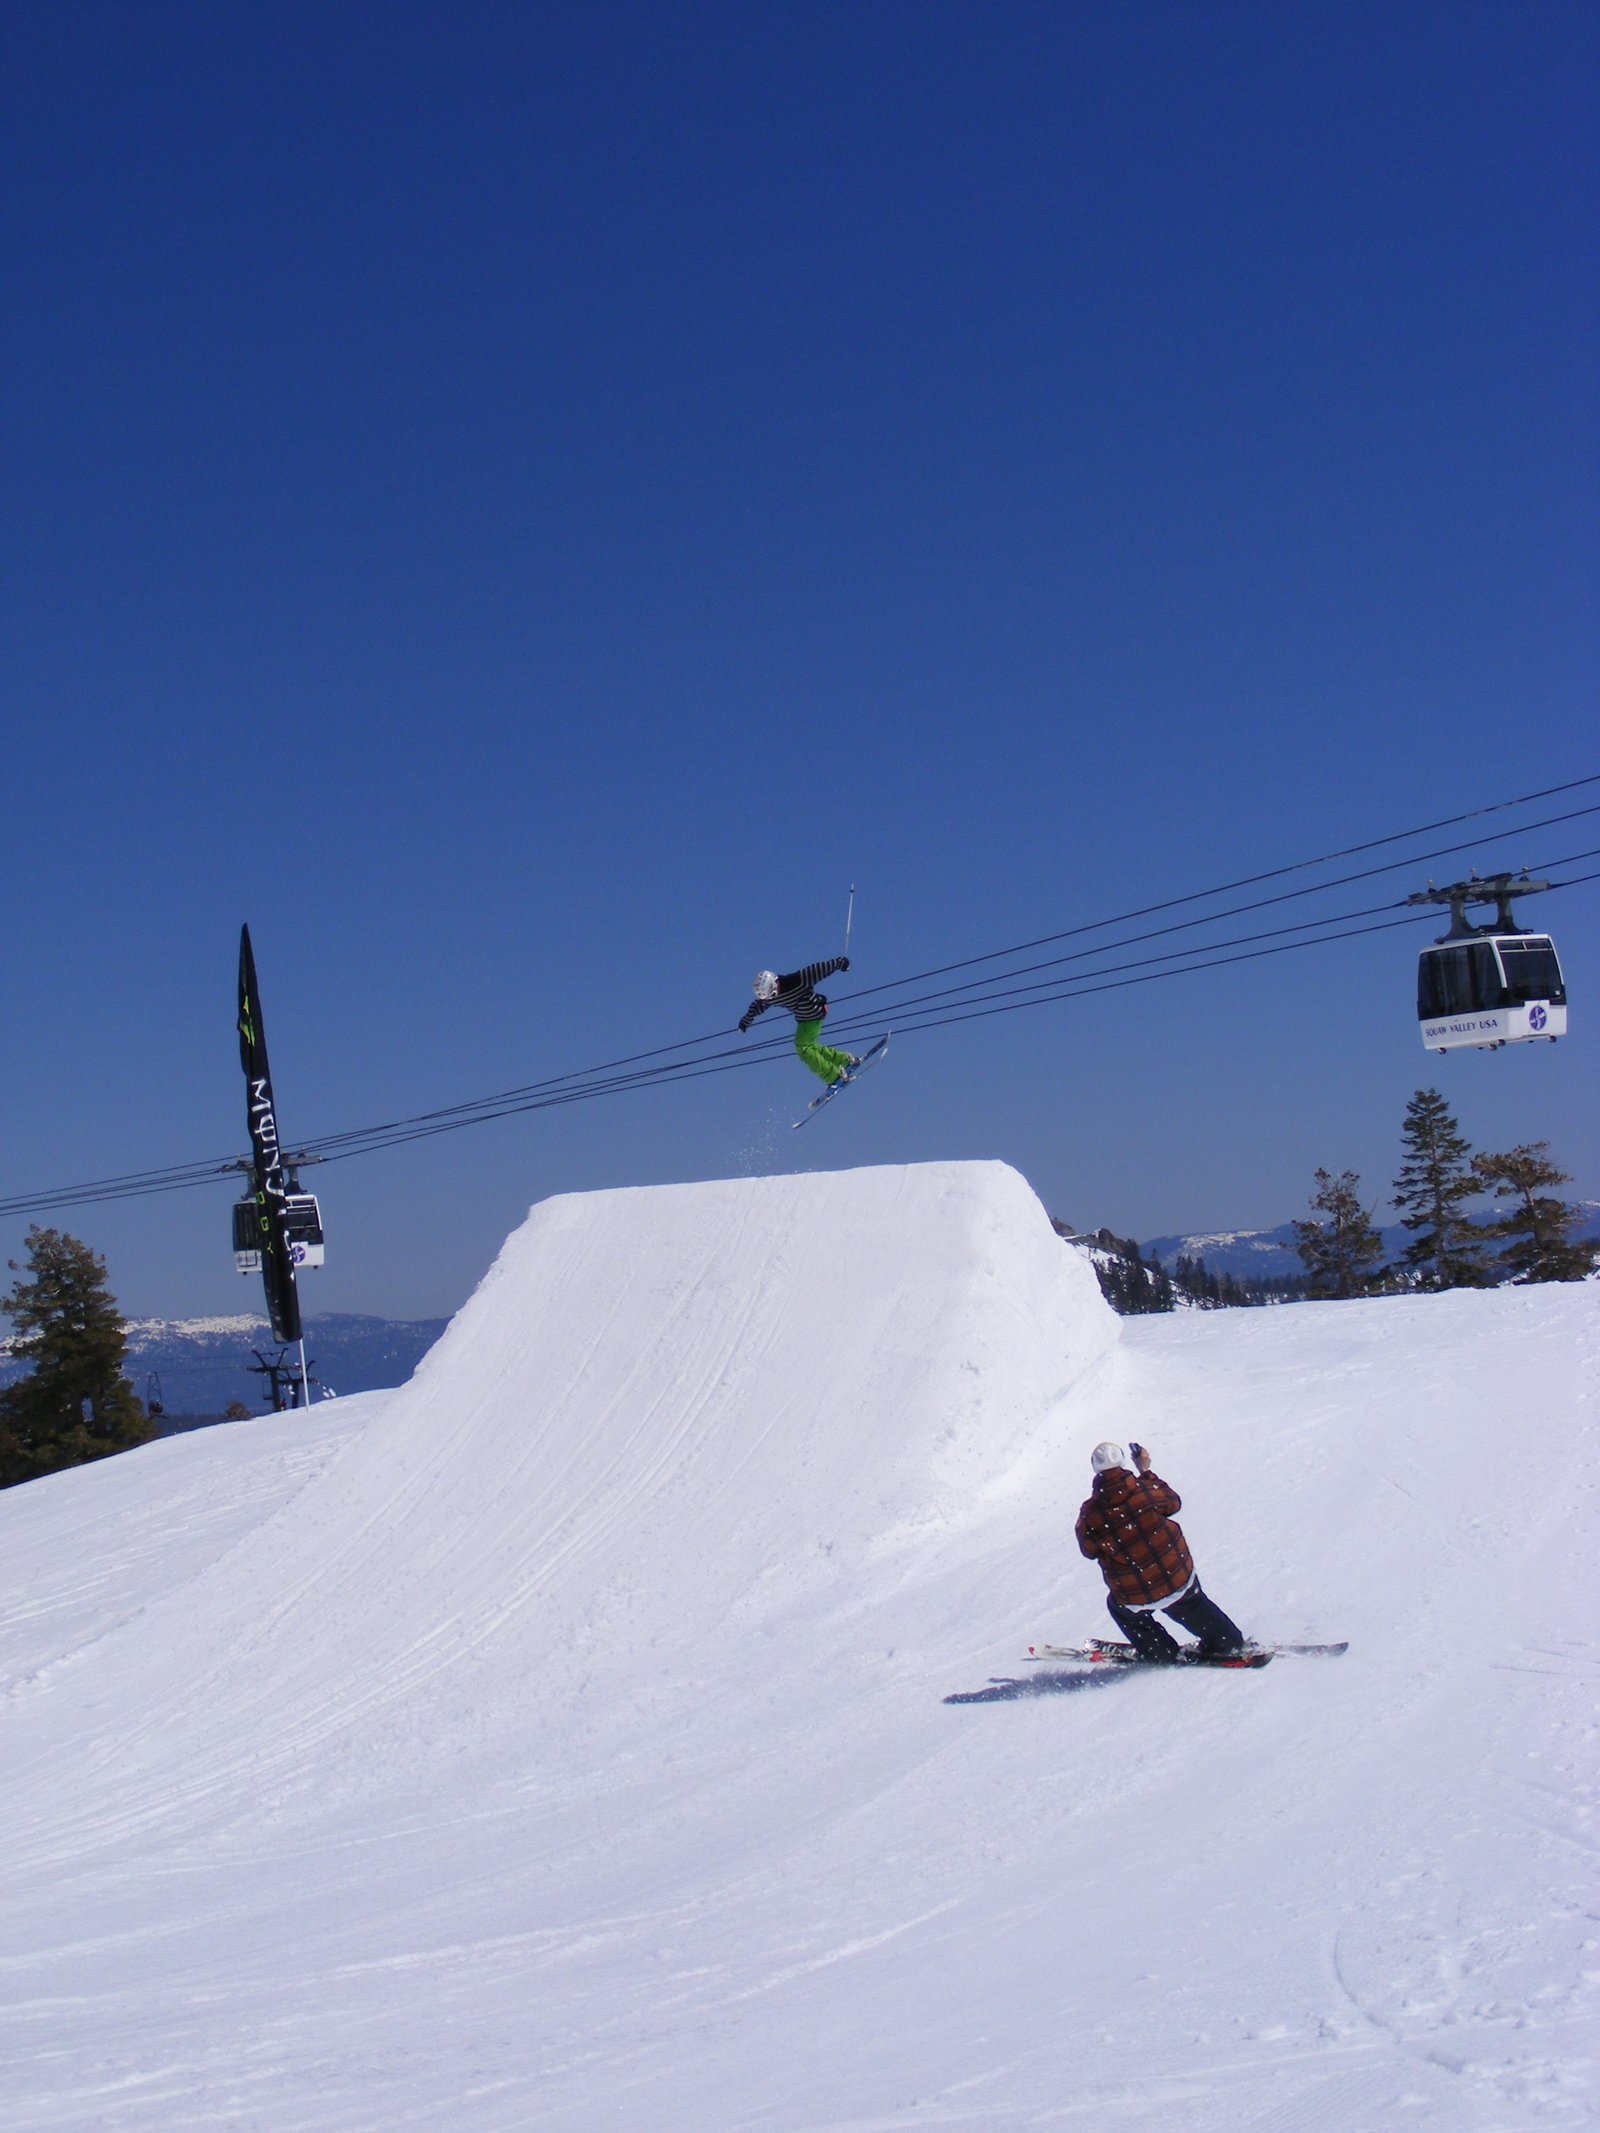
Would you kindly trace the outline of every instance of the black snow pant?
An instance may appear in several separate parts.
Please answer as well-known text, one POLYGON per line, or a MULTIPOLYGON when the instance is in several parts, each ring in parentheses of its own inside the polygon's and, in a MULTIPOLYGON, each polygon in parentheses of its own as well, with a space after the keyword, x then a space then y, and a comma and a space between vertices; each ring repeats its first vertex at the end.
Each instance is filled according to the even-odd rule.
MULTIPOLYGON (((1197 1638, 1197 1650, 1210 1656, 1236 1653, 1247 1642, 1236 1624, 1204 1592, 1197 1578, 1181 1599, 1161 1609, 1197 1638)), ((1121 1605, 1115 1598, 1108 1596, 1107 1605, 1113 1620, 1141 1659, 1159 1663, 1176 1661, 1183 1649, 1151 1612, 1137 1612, 1121 1605)))

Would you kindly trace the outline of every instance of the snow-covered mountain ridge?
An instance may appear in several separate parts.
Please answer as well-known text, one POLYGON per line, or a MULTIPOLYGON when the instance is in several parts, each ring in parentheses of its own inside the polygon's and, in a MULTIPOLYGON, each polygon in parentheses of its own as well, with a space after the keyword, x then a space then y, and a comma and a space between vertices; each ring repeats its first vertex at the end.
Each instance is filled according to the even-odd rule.
MULTIPOLYGON (((1231 1274, 1238 1278, 1271 1279, 1299 1277, 1305 1271, 1295 1246, 1294 1224, 1288 1221, 1271 1229, 1222 1231, 1164 1235, 1139 1242, 1145 1260, 1159 1259, 1169 1272, 1180 1257, 1203 1259, 1211 1272, 1231 1274)), ((1397 1228, 1382 1231, 1386 1254, 1393 1258, 1409 1239, 1409 1233, 1397 1228)))
MULTIPOLYGON (((1267 1229, 1244 1229, 1157 1236, 1140 1242, 1140 1250, 1147 1261, 1158 1257, 1169 1272, 1179 1257, 1204 1260, 1210 1271, 1243 1279, 1298 1278, 1305 1271, 1296 1247, 1293 1221, 1267 1229)), ((1398 1260, 1414 1234, 1398 1224, 1379 1228, 1387 1260, 1398 1260)), ((1600 1201, 1578 1201, 1581 1217, 1575 1233, 1590 1236, 1600 1235, 1600 1201)))
POLYGON ((184 1319, 152 1318, 132 1318, 125 1321, 131 1347, 142 1351, 160 1343, 175 1341, 196 1341, 218 1337, 259 1341, 267 1335, 268 1323, 262 1315, 249 1313, 184 1319))

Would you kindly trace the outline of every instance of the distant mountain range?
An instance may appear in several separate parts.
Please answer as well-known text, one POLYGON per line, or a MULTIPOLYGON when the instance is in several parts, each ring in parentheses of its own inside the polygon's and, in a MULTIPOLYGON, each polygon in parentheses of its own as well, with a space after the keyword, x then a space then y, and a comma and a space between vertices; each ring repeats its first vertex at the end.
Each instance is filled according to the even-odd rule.
MULTIPOLYGON (((1162 1236, 1139 1242, 1141 1253, 1147 1262, 1157 1258, 1170 1273, 1179 1257, 1203 1259, 1210 1272, 1257 1280, 1299 1278, 1305 1269, 1296 1249, 1293 1223, 1286 1222, 1271 1229, 1229 1231, 1162 1236)), ((1410 1236, 1403 1229, 1382 1230, 1386 1254, 1394 1258, 1410 1236)))
MULTIPOLYGON (((1293 1222, 1287 1222, 1270 1229, 1229 1231, 1161 1236, 1140 1242, 1140 1251, 1147 1262, 1157 1257, 1170 1273, 1179 1256, 1203 1260, 1211 1272, 1259 1280, 1298 1277, 1305 1271, 1296 1248, 1293 1222)), ((1387 1260, 1398 1259, 1413 1234, 1397 1225, 1379 1229, 1387 1260)), ((1585 1218, 1577 1233, 1587 1236, 1600 1236, 1600 1201, 1577 1202, 1585 1218)))
MULTIPOLYGON (((194 1416, 217 1417, 236 1400, 255 1412, 263 1410, 264 1379, 250 1370, 259 1353, 271 1361, 278 1354, 266 1319, 248 1315, 180 1320, 129 1320, 127 1373, 140 1397, 148 1396, 150 1374, 158 1376, 167 1423, 194 1416)), ((403 1384, 448 1324, 447 1318, 402 1322, 358 1314, 325 1314, 305 1319, 306 1351, 314 1383, 342 1395, 403 1384)), ((23 1375, 23 1366, 11 1361, 0 1342, 0 1385, 23 1375)))

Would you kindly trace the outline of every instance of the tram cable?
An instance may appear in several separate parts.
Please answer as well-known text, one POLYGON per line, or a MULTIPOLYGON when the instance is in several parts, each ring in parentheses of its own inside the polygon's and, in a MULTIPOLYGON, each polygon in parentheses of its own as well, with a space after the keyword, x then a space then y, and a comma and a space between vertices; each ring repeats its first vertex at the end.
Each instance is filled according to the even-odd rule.
MULTIPOLYGON (((1020 944, 924 971, 904 980, 889 982, 909 984, 1033 949, 1088 931, 1099 930, 1191 904, 1316 868, 1482 818, 1599 784, 1600 774, 1593 774, 1521 796, 1492 804, 1386 836, 1358 843, 1313 859, 1290 863, 1201 891, 1145 906, 1115 918, 1097 921, 1020 944)), ((1395 866, 1426 863, 1427 858, 1444 854, 1424 854, 1409 857, 1395 866)), ((1444 849, 1448 851, 1461 850, 1490 840, 1486 836, 1444 849)), ((1544 825, 1516 825, 1516 835, 1544 825)), ((1334 884, 1317 884, 1303 893, 1317 893, 1320 888, 1334 884)), ((1583 808, 1579 814, 1595 811, 1583 808)))
MULTIPOLYGON (((1240 943, 1214 943, 1140 960, 1177 966, 1139 972, 1131 964, 1083 973, 1052 986, 1017 988, 1029 997, 1011 999, 997 992, 910 1020, 896 1018, 895 1031, 913 1033, 1191 974, 1371 934, 1429 923, 1428 914, 1411 913, 1346 927, 1339 932, 1219 955, 1217 949, 1239 947, 1240 943)), ((787 1040, 776 1040, 760 1048, 734 1047, 693 1060, 616 1075, 601 1083, 529 1093, 504 1102, 503 1108, 464 1119, 442 1119, 420 1122, 366 1145, 334 1151, 318 1159, 334 1161, 447 1133, 468 1125, 653 1086, 661 1086, 771 1063, 771 1054, 788 1055, 793 1049, 787 1040)), ((1272 935, 1339 923, 1326 918, 1243 938, 1256 941, 1271 940, 1272 935)), ((847 1021, 832 1034, 845 1037, 877 1029, 876 1021, 862 1020, 859 1024, 847 1021)), ((1552 885, 1552 890, 1600 880, 1599 872, 1552 885)), ((1375 912, 1396 912, 1396 904, 1370 907, 1375 912)), ((1600 849, 1573 858, 1600 856, 1600 849)))
MULTIPOLYGON (((638 1066, 647 1061, 671 1059, 672 1055, 724 1040, 728 1032, 719 1029, 693 1039, 612 1060, 585 1070, 579 1070, 508 1089, 482 1098, 389 1122, 385 1125, 317 1138, 304 1144, 306 1153, 321 1160, 333 1160, 334 1152, 352 1141, 367 1145, 373 1136, 443 1121, 469 1123, 479 1115, 490 1117, 510 1115, 502 1106, 520 1107, 521 1100, 572 1085, 587 1087, 594 1083, 599 1091, 608 1093, 612 1084, 601 1079, 619 1069, 638 1066)), ((1162 909, 1175 908, 1312 866, 1329 863, 1345 854, 1329 854, 1323 860, 1302 862, 1209 891, 1204 891, 1108 919, 1095 921, 1029 942, 935 968, 912 977, 888 981, 837 996, 835 1029, 856 1012, 856 1003, 942 975, 946 975, 985 962, 994 962, 1091 931, 1106 929, 1162 909)), ((1298 888, 1196 917, 1054 960, 1064 961, 1111 953, 1174 933, 1220 923, 1227 919, 1321 893, 1389 872, 1406 870, 1471 849, 1489 839, 1479 838, 1445 846, 1319 883, 1298 888)), ((1519 826, 1519 835, 1600 813, 1600 803, 1519 826)), ((926 999, 945 996, 936 994, 887 1003, 878 1012, 893 1012, 899 1026, 905 1026, 899 1018, 921 1006, 926 999)), ((785 1053, 791 1048, 786 1038, 738 1048, 741 1054, 754 1060, 762 1053, 785 1053)), ((1020 974, 1016 971, 996 971, 990 978, 971 981, 968 986, 945 989, 951 993, 1000 982, 1020 974)), ((1349 848, 1349 853, 1356 853, 1409 836, 1425 834, 1423 829, 1349 848)), ((1600 782, 1600 777, 1575 781, 1552 791, 1565 791, 1600 782)), ((1474 815, 1497 811, 1483 808, 1474 815)), ((1452 821, 1473 819, 1468 815, 1452 821)), ((634 1085, 630 1077, 623 1085, 634 1085)))
MULTIPOLYGON (((874 1028, 884 1012, 893 1013, 897 1031, 926 1030, 1289 952, 1427 920, 1426 912, 1385 919, 1380 914, 1405 908, 1403 902, 1295 922, 1230 941, 1213 941, 1018 985, 1014 981, 1074 963, 1122 955, 1125 950, 1475 848, 1508 833, 1499 831, 1204 914, 1028 965, 991 970, 987 975, 866 1010, 861 1003, 985 964, 1000 964, 1038 948, 1181 908, 1599 784, 1597 774, 1229 882, 868 987, 836 1000, 833 1028, 842 1036, 874 1028), (1298 941, 1280 938, 1296 932, 1314 935, 1298 941)), ((787 1037, 728 1046, 726 1030, 720 1030, 440 1109, 307 1141, 296 1154, 305 1162, 341 1160, 530 1111, 771 1063, 793 1049, 787 1037)), ((0 1199, 0 1217, 209 1186, 239 1171, 237 1158, 178 1164, 0 1199)), ((1598 803, 1515 826, 1517 836, 1600 813, 1598 803)), ((1593 850, 1542 863, 1540 872, 1600 855, 1593 850)), ((1553 891, 1600 879, 1591 874, 1552 884, 1553 891)))

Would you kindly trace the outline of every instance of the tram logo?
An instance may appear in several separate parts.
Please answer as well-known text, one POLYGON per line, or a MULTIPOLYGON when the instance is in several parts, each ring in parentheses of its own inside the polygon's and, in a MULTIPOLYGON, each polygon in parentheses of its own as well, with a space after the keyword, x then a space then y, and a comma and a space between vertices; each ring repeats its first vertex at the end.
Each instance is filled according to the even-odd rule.
POLYGON ((1542 1031, 1546 1026, 1548 1019, 1547 1008, 1542 1004, 1535 1004, 1530 1008, 1529 1017, 1529 1027, 1536 1031, 1542 1031))

